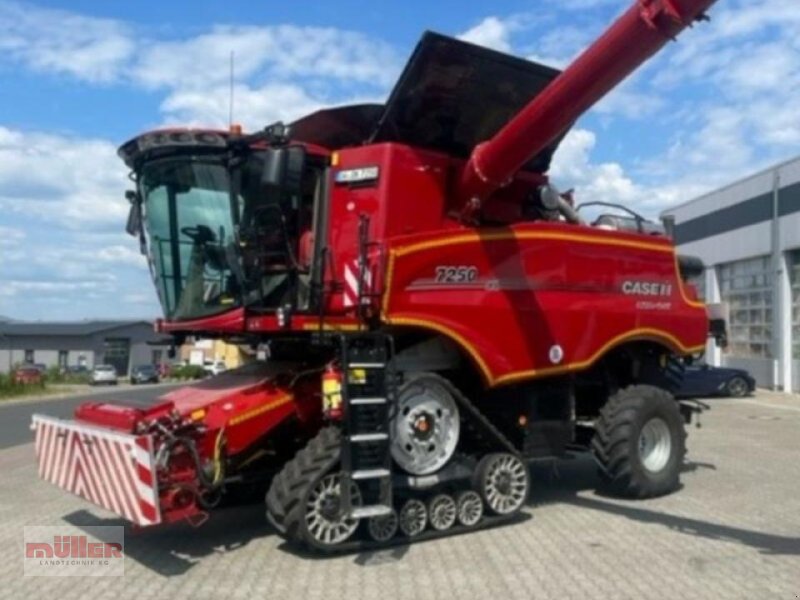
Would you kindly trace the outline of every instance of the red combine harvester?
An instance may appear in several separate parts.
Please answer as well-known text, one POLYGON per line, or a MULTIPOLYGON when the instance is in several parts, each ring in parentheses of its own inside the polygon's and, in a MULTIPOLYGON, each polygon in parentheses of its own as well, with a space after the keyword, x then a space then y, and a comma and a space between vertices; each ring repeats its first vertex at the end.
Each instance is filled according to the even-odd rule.
POLYGON ((385 105, 358 105, 318 111, 287 126, 277 123, 256 134, 189 129, 148 132, 121 146, 119 154, 132 171, 130 232, 140 238, 166 316, 156 327, 180 344, 189 336, 221 339, 266 353, 268 358, 169 393, 149 409, 91 402, 77 408, 73 422, 37 415, 33 418, 40 477, 144 527, 186 519, 198 524, 229 490, 247 483, 265 486, 267 517, 284 537, 324 552, 452 533, 514 517, 524 505, 530 489, 528 461, 592 451, 610 491, 641 499, 675 491, 685 451, 685 428, 697 406, 677 402, 669 391, 680 382, 683 358, 703 351, 708 336, 724 337, 724 323, 711 319, 687 279, 698 272, 698 260, 677 255, 668 234, 639 216, 602 215, 590 225, 545 175, 559 142, 576 119, 681 30, 703 17, 714 0, 639 0, 564 72, 431 33, 425 33, 385 105))

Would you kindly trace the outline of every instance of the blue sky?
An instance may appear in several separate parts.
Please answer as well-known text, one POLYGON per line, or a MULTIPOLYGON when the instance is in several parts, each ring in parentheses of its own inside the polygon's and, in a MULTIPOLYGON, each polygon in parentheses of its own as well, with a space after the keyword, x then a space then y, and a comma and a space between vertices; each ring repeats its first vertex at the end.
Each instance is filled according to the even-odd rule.
MULTIPOLYGON (((19 319, 154 317, 159 314, 155 293, 135 241, 124 234, 126 171, 115 155, 117 145, 143 130, 168 124, 225 125, 228 112, 228 61, 231 50, 236 56, 236 120, 252 129, 278 119, 290 120, 328 104, 383 99, 423 30, 432 29, 555 66, 566 66, 631 0, 564 0, 548 3, 517 0, 499 0, 490 4, 457 1, 372 3, 352 2, 152 2, 49 1, 30 3, 0 0, 0 314, 19 319)), ((575 187, 579 198, 627 202, 648 215, 800 152, 800 4, 795 0, 720 0, 712 10, 712 22, 690 30, 581 119, 561 146, 551 174, 559 187, 575 187)))

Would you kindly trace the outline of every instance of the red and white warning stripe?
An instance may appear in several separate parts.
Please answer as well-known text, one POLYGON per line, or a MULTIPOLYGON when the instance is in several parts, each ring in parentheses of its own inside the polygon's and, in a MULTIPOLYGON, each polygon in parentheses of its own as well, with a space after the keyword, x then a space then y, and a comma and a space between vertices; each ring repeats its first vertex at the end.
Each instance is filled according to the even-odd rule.
MULTIPOLYGON (((360 270, 357 258, 344 265, 344 288, 343 303, 345 307, 355 306, 358 302, 359 284, 359 278, 360 270)), ((365 271, 362 292, 367 293, 371 290, 372 280, 370 269, 368 267, 365 271)))
POLYGON ((154 525, 161 521, 152 440, 150 435, 133 436, 111 431, 75 422, 34 414, 32 426, 35 432, 35 447, 40 478, 115 513, 140 526, 154 525))

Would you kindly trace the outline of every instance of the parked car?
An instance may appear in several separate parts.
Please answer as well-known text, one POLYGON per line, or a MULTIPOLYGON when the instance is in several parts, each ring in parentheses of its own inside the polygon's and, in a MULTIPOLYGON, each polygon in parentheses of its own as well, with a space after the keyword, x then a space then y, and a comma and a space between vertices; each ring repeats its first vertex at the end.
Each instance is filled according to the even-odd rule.
POLYGON ((746 370, 733 368, 715 367, 704 364, 698 364, 685 367, 683 383, 676 393, 676 397, 691 397, 720 396, 743 397, 755 392, 755 380, 746 370))
POLYGON ((90 373, 90 369, 84 365, 74 365, 66 367, 65 372, 68 374, 78 375, 90 373))
POLYGON ((203 365, 203 369, 211 376, 217 375, 227 370, 227 367, 224 361, 217 361, 205 360, 203 365))
POLYGON ((13 377, 14 384, 41 384, 43 380, 43 373, 36 365, 22 365, 14 370, 13 377))
POLYGON ((140 365, 135 367, 131 372, 130 380, 131 384, 158 383, 160 379, 158 368, 153 365, 140 365))
POLYGON ((116 385, 118 382, 118 376, 115 367, 112 365, 96 365, 93 369, 91 374, 90 383, 92 385, 106 384, 111 385, 116 385))

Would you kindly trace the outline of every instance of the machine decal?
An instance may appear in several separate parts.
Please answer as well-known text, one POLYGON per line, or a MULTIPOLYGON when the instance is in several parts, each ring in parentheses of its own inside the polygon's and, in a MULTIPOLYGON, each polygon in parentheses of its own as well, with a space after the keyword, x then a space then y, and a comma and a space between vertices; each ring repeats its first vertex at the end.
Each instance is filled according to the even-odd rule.
POLYGON ((115 513, 140 526, 154 525, 161 522, 158 499, 158 489, 151 435, 134 436, 41 415, 34 415, 32 427, 35 433, 35 446, 40 478, 115 513))
POLYGON ((474 266, 463 266, 441 265, 435 267, 435 282, 441 284, 451 284, 468 283, 476 281, 478 277, 478 269, 474 266))
POLYGON ((651 296, 671 296, 672 292, 672 284, 667 282, 647 281, 628 280, 623 282, 621 287, 622 293, 628 295, 651 296))
POLYGON ((336 173, 335 178, 335 182, 338 184, 360 184, 377 182, 379 175, 379 166, 369 166, 371 167, 366 167, 343 170, 336 173))

